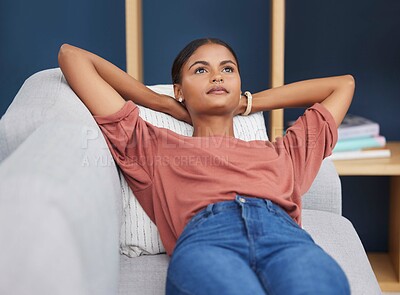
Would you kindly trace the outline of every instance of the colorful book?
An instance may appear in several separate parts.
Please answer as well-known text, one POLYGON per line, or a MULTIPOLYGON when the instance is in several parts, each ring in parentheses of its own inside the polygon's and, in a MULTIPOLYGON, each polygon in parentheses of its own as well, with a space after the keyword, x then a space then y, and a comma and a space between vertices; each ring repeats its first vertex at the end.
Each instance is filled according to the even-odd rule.
POLYGON ((391 153, 390 149, 382 148, 384 149, 370 149, 354 151, 348 151, 338 152, 332 153, 332 155, 328 157, 332 160, 349 160, 360 159, 381 158, 386 158, 391 157, 391 153))
POLYGON ((357 138, 342 140, 338 140, 335 147, 334 148, 333 152, 350 151, 354 150, 358 150, 366 148, 383 147, 386 145, 386 139, 385 137, 380 135, 381 136, 376 136, 357 138))

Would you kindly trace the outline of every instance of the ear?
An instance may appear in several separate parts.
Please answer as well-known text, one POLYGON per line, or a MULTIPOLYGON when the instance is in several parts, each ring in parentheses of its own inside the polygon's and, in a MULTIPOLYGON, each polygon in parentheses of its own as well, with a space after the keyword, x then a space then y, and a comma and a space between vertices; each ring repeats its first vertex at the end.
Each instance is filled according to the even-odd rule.
POLYGON ((182 91, 181 86, 180 84, 173 84, 174 91, 174 95, 176 100, 179 101, 180 98, 183 99, 183 95, 182 91))

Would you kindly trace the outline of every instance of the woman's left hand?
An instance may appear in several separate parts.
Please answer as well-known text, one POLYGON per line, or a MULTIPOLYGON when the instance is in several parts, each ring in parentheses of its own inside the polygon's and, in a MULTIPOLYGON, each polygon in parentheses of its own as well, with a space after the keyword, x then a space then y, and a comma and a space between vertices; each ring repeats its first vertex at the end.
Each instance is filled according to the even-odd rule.
POLYGON ((161 95, 162 98, 165 99, 166 103, 166 108, 164 111, 178 120, 183 121, 191 125, 192 125, 192 121, 189 113, 184 105, 176 100, 172 97, 167 95, 161 95))

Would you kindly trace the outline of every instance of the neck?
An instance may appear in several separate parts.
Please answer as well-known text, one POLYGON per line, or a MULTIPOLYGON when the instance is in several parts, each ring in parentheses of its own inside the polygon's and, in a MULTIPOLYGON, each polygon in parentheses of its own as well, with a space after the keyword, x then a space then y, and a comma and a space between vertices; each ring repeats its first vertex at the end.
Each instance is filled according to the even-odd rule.
POLYGON ((193 137, 202 137, 219 136, 223 136, 234 137, 233 124, 233 117, 213 116, 207 116, 209 117, 199 119, 193 121, 194 130, 193 137))

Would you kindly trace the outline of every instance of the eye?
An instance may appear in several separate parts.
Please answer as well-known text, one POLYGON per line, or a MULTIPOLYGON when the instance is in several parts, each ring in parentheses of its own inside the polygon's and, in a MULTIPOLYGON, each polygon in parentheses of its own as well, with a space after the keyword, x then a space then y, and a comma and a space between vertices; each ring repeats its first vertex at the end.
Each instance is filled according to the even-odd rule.
POLYGON ((195 71, 195 74, 200 73, 204 73, 205 72, 205 68, 199 67, 201 68, 197 68, 195 71))
POLYGON ((231 73, 235 70, 231 67, 226 67, 222 70, 229 73, 231 73))

